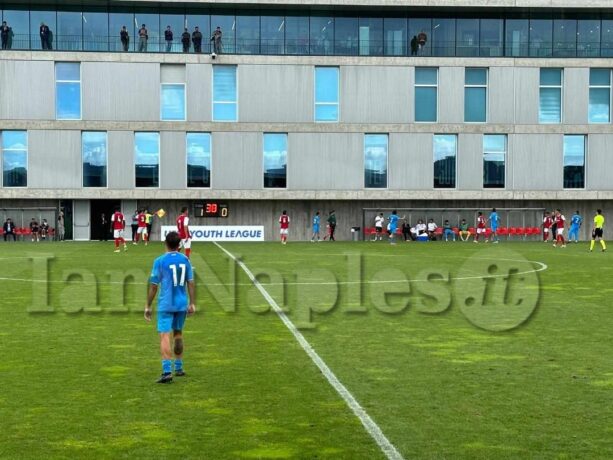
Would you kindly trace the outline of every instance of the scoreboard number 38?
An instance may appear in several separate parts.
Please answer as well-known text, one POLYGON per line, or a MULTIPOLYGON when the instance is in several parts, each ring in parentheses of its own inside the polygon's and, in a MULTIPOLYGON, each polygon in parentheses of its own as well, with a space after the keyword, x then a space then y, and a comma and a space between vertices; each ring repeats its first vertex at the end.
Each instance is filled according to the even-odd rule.
POLYGON ((228 217, 229 211, 229 205, 216 202, 206 202, 204 203, 195 205, 195 216, 200 217, 223 218, 228 217))

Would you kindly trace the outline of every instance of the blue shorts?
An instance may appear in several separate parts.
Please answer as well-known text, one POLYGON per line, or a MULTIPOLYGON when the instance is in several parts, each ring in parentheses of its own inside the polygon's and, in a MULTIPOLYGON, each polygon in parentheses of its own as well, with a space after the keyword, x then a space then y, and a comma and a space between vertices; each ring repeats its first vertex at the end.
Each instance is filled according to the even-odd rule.
POLYGON ((497 232, 497 226, 492 226, 491 229, 492 232, 495 233, 497 232))
POLYGON ((167 333, 173 331, 180 331, 183 329, 187 313, 186 311, 176 312, 170 312, 160 311, 157 313, 158 323, 158 333, 167 333))
POLYGON ((313 226, 313 233, 319 233, 320 229, 320 227, 318 226, 313 226))
POLYGON ((395 226, 390 226, 389 230, 391 234, 395 234, 397 230, 397 227, 395 226))

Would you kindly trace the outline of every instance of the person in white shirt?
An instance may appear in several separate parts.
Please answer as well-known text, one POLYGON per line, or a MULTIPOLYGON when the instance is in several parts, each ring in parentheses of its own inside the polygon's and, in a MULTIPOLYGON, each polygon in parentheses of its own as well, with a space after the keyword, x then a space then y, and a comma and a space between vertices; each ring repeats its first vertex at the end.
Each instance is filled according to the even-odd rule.
POLYGON ((377 241, 377 239, 382 242, 383 231, 383 227, 385 220, 383 213, 380 214, 375 217, 375 231, 374 240, 372 241, 377 241))
POLYGON ((413 235, 414 233, 416 239, 420 236, 426 234, 427 230, 427 227, 425 223, 420 219, 413 229, 413 235))
POLYGON ((433 219, 430 219, 427 225, 427 230, 430 240, 436 240, 436 230, 438 227, 436 223, 435 223, 433 219))

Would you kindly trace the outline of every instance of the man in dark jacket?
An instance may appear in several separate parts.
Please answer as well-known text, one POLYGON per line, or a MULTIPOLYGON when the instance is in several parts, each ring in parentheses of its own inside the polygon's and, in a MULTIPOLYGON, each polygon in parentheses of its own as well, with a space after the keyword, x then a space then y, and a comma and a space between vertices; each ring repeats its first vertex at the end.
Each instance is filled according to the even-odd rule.
MULTIPOLYGON (((328 229, 328 233, 329 241, 335 241, 335 230, 337 223, 335 212, 333 209, 331 212, 330 210, 329 216, 327 220, 328 229)), ((324 237, 325 241, 326 237, 324 237)))
POLYGON ((7 241, 8 237, 12 236, 14 241, 16 241, 15 226, 11 219, 12 218, 7 218, 3 226, 4 237, 4 241, 7 241))
POLYGON ((188 53, 190 48, 191 37, 189 32, 187 28, 185 28, 183 33, 181 37, 182 46, 183 48, 183 53, 188 53))
POLYGON ((125 25, 121 28, 120 35, 120 39, 122 46, 122 48, 124 52, 128 52, 129 48, 129 34, 127 29, 125 25))
POLYGON ((166 47, 166 51, 167 53, 171 52, 173 39, 173 33, 169 24, 166 29, 164 34, 165 36, 166 47))
POLYGON ((199 27, 195 27, 195 29, 193 33, 192 34, 192 41, 194 45, 194 52, 197 53, 201 53, 202 38, 202 34, 199 30, 199 27))
POLYGON ((217 26, 215 31, 214 31, 212 35, 211 40, 213 43, 213 53, 214 55, 223 53, 222 52, 222 31, 220 27, 221 26, 217 26))
POLYGON ((1 45, 3 50, 5 50, 10 49, 9 42, 9 38, 11 30, 6 21, 3 21, 0 30, 1 45))
POLYGON ((141 52, 147 52, 148 36, 148 31, 145 24, 142 24, 142 26, 139 30, 138 32, 139 38, 139 42, 138 51, 141 52))
POLYGON ((41 41, 41 46, 43 50, 46 50, 51 49, 50 42, 50 34, 51 32, 48 26, 43 22, 42 21, 39 29, 39 33, 41 41))

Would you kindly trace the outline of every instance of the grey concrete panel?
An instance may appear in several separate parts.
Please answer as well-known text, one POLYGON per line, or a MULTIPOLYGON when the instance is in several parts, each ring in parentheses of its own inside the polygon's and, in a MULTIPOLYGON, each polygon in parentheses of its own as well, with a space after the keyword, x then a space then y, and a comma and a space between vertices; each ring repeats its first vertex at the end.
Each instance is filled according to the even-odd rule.
POLYGON ((186 136, 185 132, 166 131, 160 133, 161 140, 160 141, 161 146, 160 159, 160 189, 186 189, 186 136))
POLYGON ((130 131, 109 131, 107 136, 108 148, 108 189, 131 189, 135 187, 134 148, 134 133, 130 131))
POLYGON ((121 63, 83 62, 81 66, 82 74, 83 120, 155 121, 160 120, 160 78, 159 63, 121 63))
POLYGON ((393 67, 389 66, 379 67, 343 66, 340 71, 341 117, 341 122, 348 123, 410 123, 414 117, 413 102, 414 94, 409 67, 393 67))
POLYGON ((539 100, 539 81, 540 77, 539 68, 516 68, 514 72, 515 76, 515 124, 534 124, 538 123, 539 100))
POLYGON ((564 83, 563 98, 564 96, 563 109, 564 113, 563 120, 564 124, 586 124, 588 121, 589 82, 589 68, 569 68, 564 70, 564 83))
POLYGON ((56 131, 30 130, 28 134, 28 188, 60 188, 69 189, 82 187, 82 164, 81 141, 81 132, 72 130, 56 131))
POLYGON ((389 135, 389 166, 388 170, 389 182, 389 188, 395 190, 428 190, 432 189, 433 183, 433 147, 431 134, 413 133, 409 134, 401 133, 393 133, 389 135))
POLYGON ((457 188, 460 190, 481 190, 483 186, 483 135, 479 134, 464 134, 460 133, 458 137, 457 157, 456 161, 457 169, 457 188))
MULTIPOLYGON (((314 66, 278 65, 240 65, 238 69, 239 101, 239 119, 243 122, 260 122, 264 121, 273 122, 314 122, 314 66)), ((342 91, 339 99, 344 100, 342 91)))
POLYGON ((212 117, 212 66, 207 64, 186 64, 186 101, 187 121, 203 122, 211 121, 212 117))
POLYGON ((438 102, 439 109, 438 118, 439 123, 462 123, 464 120, 464 77, 465 71, 463 67, 439 67, 438 102))
MULTIPOLYGON (((211 184, 214 189, 259 190, 263 189, 263 166, 262 133, 236 133, 224 132, 212 134, 212 162, 211 166, 212 172, 211 184)), ((288 163, 292 163, 290 156, 288 163)), ((288 155, 292 155, 289 150, 288 155)))
POLYGON ((316 190, 320 189, 337 190, 356 190, 364 188, 364 158, 363 134, 320 133, 316 134, 290 133, 288 137, 288 188, 295 190, 316 190))
POLYGON ((15 61, 1 60, 0 65, 0 119, 19 119, 50 120, 55 119, 55 78, 54 61, 15 61))
POLYGON ((517 190, 528 190, 532 191, 545 190, 561 190, 563 183, 563 136, 559 134, 542 134, 538 135, 512 135, 512 148, 509 152, 508 157, 512 165, 513 172, 512 177, 513 183, 508 187, 517 190))
POLYGON ((186 79, 186 69, 185 65, 171 64, 161 64, 160 71, 160 77, 162 83, 185 83, 186 79))
POLYGON ((611 161, 611 154, 613 151, 613 135, 609 134, 605 135, 599 134, 595 134, 588 137, 588 143, 586 179, 586 187, 590 190, 611 190, 613 187, 613 161, 611 161))
POLYGON ((515 69, 506 67, 489 67, 488 104, 488 123, 497 123, 512 124, 514 121, 515 108, 514 87, 514 77, 515 69))

